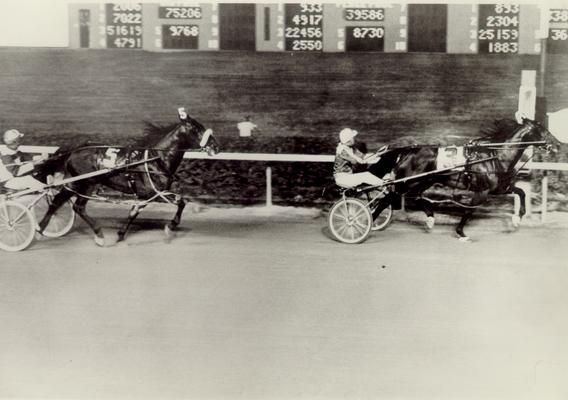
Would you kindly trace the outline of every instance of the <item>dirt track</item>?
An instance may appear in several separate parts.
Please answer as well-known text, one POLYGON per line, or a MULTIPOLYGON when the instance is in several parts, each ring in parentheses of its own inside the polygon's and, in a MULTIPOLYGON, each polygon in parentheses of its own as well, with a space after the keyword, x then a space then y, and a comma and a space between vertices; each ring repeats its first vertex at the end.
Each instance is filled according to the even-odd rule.
MULTIPOLYGON (((476 240, 464 245, 451 236, 451 226, 441 225, 426 234, 421 225, 396 222, 387 231, 373 235, 364 245, 350 246, 334 242, 326 236, 324 218, 248 215, 220 210, 188 214, 177 237, 166 244, 154 213, 121 245, 97 249, 82 225, 65 239, 43 240, 21 254, 2 253, 0 277, 0 397, 143 398, 387 398, 564 399, 568 397, 566 337, 568 333, 566 249, 561 245, 568 239, 566 224, 526 227, 511 233, 507 221, 488 220, 475 222, 468 231, 476 240)), ((112 233, 115 225, 107 222, 107 233, 112 233)))

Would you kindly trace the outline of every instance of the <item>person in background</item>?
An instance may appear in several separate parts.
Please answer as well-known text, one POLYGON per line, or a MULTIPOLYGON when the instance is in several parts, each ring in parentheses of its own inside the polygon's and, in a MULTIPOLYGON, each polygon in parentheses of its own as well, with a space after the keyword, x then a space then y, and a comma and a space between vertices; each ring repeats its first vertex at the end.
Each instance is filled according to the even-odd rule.
POLYGON ((258 128, 257 125, 252 122, 250 116, 246 116, 244 121, 241 122, 237 124, 237 125, 239 132, 239 136, 244 137, 249 137, 251 136, 253 131, 258 128))
POLYGON ((17 190, 30 189, 34 189, 41 190, 45 185, 28 174, 24 175, 32 170, 35 163, 30 155, 21 152, 19 149, 24 134, 15 129, 11 129, 4 132, 3 137, 4 148, 0 148, 0 184, 9 189, 17 190))
POLYGON ((363 164, 374 164, 380 160, 380 156, 387 151, 387 147, 385 146, 375 153, 364 154, 355 148, 355 138, 359 132, 350 128, 346 128, 341 130, 339 134, 340 142, 337 146, 334 165, 334 178, 337 185, 351 188, 363 184, 378 186, 384 184, 384 180, 368 172, 355 172, 355 166, 363 164))

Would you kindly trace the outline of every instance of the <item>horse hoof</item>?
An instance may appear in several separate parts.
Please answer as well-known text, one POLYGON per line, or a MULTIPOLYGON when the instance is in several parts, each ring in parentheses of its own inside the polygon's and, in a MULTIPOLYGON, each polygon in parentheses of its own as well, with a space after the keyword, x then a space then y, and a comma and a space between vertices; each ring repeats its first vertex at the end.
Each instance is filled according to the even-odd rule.
POLYGON ((433 217, 427 217, 426 221, 426 225, 429 230, 433 229, 433 228, 435 224, 435 218, 433 217))
POLYGON ((514 228, 518 228, 520 225, 521 220, 520 216, 514 215, 512 218, 512 223, 514 228))
POLYGON ((105 245, 105 241, 104 237, 100 237, 96 235, 95 234, 94 239, 96 244, 100 247, 104 247, 105 245))
POLYGON ((459 236, 459 241, 462 242, 466 243, 467 242, 471 242, 471 241, 470 237, 466 236, 461 236, 460 238, 459 236))
POLYGON ((172 238, 174 236, 174 232, 173 232, 172 228, 170 228, 169 224, 166 224, 164 228, 164 232, 167 238, 172 238))

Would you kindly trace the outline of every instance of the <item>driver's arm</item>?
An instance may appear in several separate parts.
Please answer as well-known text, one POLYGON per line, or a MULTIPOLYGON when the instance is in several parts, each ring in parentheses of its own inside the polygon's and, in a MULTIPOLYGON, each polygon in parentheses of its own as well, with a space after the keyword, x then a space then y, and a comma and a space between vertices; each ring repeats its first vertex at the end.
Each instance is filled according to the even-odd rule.
POLYGON ((9 179, 13 178, 16 173, 19 166, 17 165, 13 162, 13 158, 9 155, 0 155, 0 167, 2 174, 3 179, 9 179))
POLYGON ((362 155, 359 154, 352 149, 348 147, 344 147, 340 153, 340 156, 346 160, 352 163, 364 164, 368 162, 363 159, 362 155))

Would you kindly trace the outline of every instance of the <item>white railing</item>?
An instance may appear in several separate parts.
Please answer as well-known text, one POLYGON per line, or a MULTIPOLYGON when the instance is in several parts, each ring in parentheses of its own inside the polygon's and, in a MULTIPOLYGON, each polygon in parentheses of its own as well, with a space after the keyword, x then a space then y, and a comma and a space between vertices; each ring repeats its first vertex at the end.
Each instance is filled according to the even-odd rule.
MULTIPOLYGON (((334 162, 334 156, 330 155, 287 154, 257 153, 231 153, 223 152, 214 156, 210 156, 204 152, 190 151, 185 153, 184 158, 191 159, 223 160, 244 161, 275 162, 334 162)), ((522 169, 550 171, 568 171, 568 163, 529 162, 522 169)), ((548 190, 548 178, 545 172, 541 182, 541 221, 546 221, 548 190)), ((52 146, 26 146, 22 145, 20 149, 24 152, 39 154, 46 156, 56 151, 58 147, 52 146)), ((272 206, 272 170, 270 166, 266 166, 266 206, 272 206)), ((531 193, 526 190, 531 188, 524 187, 527 194, 527 213, 531 213, 531 193)), ((0 149, 4 146, 0 145, 0 149)))
MULTIPOLYGON (((547 217, 548 189, 548 180, 547 171, 568 171, 568 163, 533 162, 530 162, 525 165, 525 169, 542 170, 545 172, 541 180, 541 222, 545 222, 547 217)), ((529 186, 525 188, 527 209, 527 213, 529 216, 531 212, 532 196, 529 186)))

